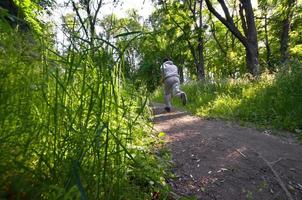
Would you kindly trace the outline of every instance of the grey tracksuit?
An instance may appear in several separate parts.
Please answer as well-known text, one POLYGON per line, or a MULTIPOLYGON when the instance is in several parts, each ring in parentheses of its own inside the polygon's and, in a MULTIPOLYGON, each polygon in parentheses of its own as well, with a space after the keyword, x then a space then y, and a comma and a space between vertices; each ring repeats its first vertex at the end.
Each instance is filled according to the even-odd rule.
POLYGON ((164 80, 164 96, 165 106, 171 108, 171 95, 180 97, 183 92, 183 91, 180 90, 180 82, 179 78, 178 69, 176 65, 174 65, 172 61, 165 61, 161 67, 162 69, 162 73, 164 80))

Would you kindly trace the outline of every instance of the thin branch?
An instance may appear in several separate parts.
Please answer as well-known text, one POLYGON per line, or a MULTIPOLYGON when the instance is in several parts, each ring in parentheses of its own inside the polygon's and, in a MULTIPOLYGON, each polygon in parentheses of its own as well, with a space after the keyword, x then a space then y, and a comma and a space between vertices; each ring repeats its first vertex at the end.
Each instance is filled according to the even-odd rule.
MULTIPOLYGON (((234 24, 233 20, 232 19, 229 15, 229 12, 225 13, 228 19, 230 20, 227 20, 220 15, 214 8, 210 0, 205 0, 208 8, 210 12, 214 14, 218 19, 220 21, 231 31, 234 35, 243 45, 247 47, 248 45, 248 43, 246 37, 242 35, 242 34, 234 24)), ((223 0, 219 0, 220 3, 223 0)), ((227 9, 226 7, 225 9, 227 9)))
POLYGON ((246 155, 242 153, 239 149, 236 149, 236 153, 237 152, 243 156, 245 159, 246 157, 246 155))
POLYGON ((176 25, 178 27, 179 27, 184 34, 185 35, 186 35, 185 39, 187 42, 191 51, 192 55, 194 59, 194 61, 196 65, 198 64, 197 61, 196 53, 195 52, 194 47, 191 42, 187 36, 187 33, 174 18, 169 14, 172 20, 176 25))
POLYGON ((248 33, 247 26, 245 18, 243 11, 243 6, 240 2, 239 7, 239 12, 242 24, 242 27, 245 34, 247 36, 248 33))
POLYGON ((228 55, 227 54, 226 50, 224 50, 217 37, 215 31, 216 33, 215 26, 215 25, 212 19, 212 15, 210 13, 210 19, 213 29, 214 30, 210 32, 212 33, 214 39, 222 52, 223 52, 224 55, 228 55))
MULTIPOLYGON (((183 35, 187 36, 187 33, 184 29, 174 18, 169 12, 166 6, 166 4, 164 4, 164 7, 166 11, 167 11, 169 16, 177 27, 181 29, 180 30, 185 34, 183 35)), ((197 65, 198 64, 197 61, 196 53, 195 52, 194 47, 190 41, 188 37, 185 37, 185 39, 187 42, 189 46, 191 52, 194 59, 194 63, 197 65)))
POLYGON ((88 39, 89 37, 89 35, 84 23, 84 22, 81 17, 81 15, 80 15, 77 7, 76 6, 74 1, 72 1, 72 3, 73 7, 76 12, 77 17, 78 17, 81 24, 87 37, 88 39))
POLYGON ((108 41, 101 38, 94 38, 101 41, 105 43, 116 50, 120 53, 121 53, 120 49, 115 46, 108 41))
POLYGON ((97 16, 100 9, 102 5, 102 0, 100 0, 98 3, 98 4, 93 20, 93 25, 97 24, 96 23, 97 16))
POLYGON ((93 19, 90 7, 90 0, 85 0, 86 12, 88 17, 90 28, 90 43, 91 41, 90 45, 93 45, 93 41, 95 32, 95 27, 93 23, 93 19))
POLYGON ((229 11, 226 5, 224 0, 218 0, 218 1, 220 4, 223 10, 226 17, 226 20, 230 22, 233 21, 233 20, 230 15, 229 11))
POLYGON ((284 183, 281 179, 277 172, 275 171, 270 163, 270 162, 267 161, 263 156, 259 154, 259 156, 267 165, 273 173, 281 188, 282 188, 286 195, 289 200, 294 200, 291 194, 286 187, 284 183))

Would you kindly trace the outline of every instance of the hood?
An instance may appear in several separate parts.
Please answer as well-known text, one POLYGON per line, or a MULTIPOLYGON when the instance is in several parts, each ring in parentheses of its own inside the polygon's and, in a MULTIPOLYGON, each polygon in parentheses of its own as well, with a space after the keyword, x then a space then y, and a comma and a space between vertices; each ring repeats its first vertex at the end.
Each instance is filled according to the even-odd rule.
POLYGON ((173 64, 173 62, 171 61, 167 61, 162 64, 174 65, 173 64))

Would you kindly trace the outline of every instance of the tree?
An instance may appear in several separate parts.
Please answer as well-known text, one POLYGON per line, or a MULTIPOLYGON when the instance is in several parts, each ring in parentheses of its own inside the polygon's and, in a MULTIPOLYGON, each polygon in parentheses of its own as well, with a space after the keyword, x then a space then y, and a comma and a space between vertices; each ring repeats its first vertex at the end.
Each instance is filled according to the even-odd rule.
POLYGON ((282 6, 284 7, 283 12, 281 27, 282 26, 280 38, 280 48, 281 62, 284 62, 288 60, 288 48, 289 36, 290 28, 292 20, 294 13, 295 6, 296 2, 296 0, 286 0, 284 3, 286 4, 282 6))
MULTIPOLYGON (((208 35, 207 42, 205 48, 208 50, 206 55, 207 67, 207 72, 215 73, 215 77, 235 77, 236 72, 241 74, 246 72, 246 68, 244 65, 245 60, 244 47, 240 43, 236 42, 236 38, 233 35, 220 21, 213 19, 212 14, 209 14, 209 22, 210 30, 208 35)), ((234 16, 234 13, 230 14, 234 16)))
POLYGON ((203 0, 187 0, 185 2, 191 12, 194 23, 194 27, 196 32, 197 32, 197 46, 196 50, 192 49, 192 53, 194 58, 194 62, 196 66, 198 80, 204 80, 205 78, 204 49, 204 40, 203 21, 203 0))
POLYGON ((274 69, 272 61, 272 51, 270 46, 269 35, 270 16, 271 18, 270 13, 272 13, 272 7, 273 7, 269 1, 265 0, 260 0, 258 3, 258 7, 260 8, 261 16, 261 18, 259 19, 263 20, 263 27, 260 27, 264 29, 264 35, 263 37, 266 51, 266 55, 265 56, 267 66, 270 72, 272 72, 274 69))
POLYGON ((171 19, 170 23, 174 24, 175 28, 179 29, 182 33, 182 39, 187 42, 187 46, 191 52, 196 70, 196 75, 198 80, 205 80, 205 72, 204 49, 204 43, 203 6, 203 0, 188 0, 181 4, 177 1, 173 2, 171 6, 167 3, 163 3, 165 12, 169 17, 171 19))
POLYGON ((259 73, 259 59, 257 33, 252 5, 250 0, 240 0, 239 9, 240 17, 242 25, 243 34, 235 24, 233 19, 230 14, 229 10, 224 0, 218 0, 218 1, 222 8, 225 16, 225 18, 221 16, 218 12, 213 6, 210 0, 205 0, 208 8, 210 12, 218 18, 231 32, 242 44, 245 48, 246 54, 246 63, 247 69, 252 75, 257 76, 259 73))
POLYGON ((260 19, 262 20, 263 27, 259 27, 258 31, 260 36, 264 42, 266 50, 266 63, 270 71, 274 71, 277 64, 286 62, 292 57, 299 54, 300 50, 299 45, 300 41, 299 37, 299 33, 301 29, 301 1, 293 0, 259 0, 258 3, 260 9, 261 15, 260 19))

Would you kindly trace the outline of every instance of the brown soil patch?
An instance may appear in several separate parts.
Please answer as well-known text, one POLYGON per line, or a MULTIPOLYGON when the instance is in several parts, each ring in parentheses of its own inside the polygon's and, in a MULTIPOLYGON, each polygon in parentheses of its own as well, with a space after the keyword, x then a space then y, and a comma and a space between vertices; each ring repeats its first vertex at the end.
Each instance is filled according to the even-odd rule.
POLYGON ((173 171, 175 178, 168 180, 174 192, 181 196, 190 196, 205 200, 215 199, 220 200, 240 200, 244 199, 267 200, 273 199, 277 200, 293 199, 298 200, 302 200, 302 145, 297 142, 293 137, 275 136, 269 133, 271 131, 261 131, 254 128, 243 127, 235 123, 227 122, 219 120, 204 120, 182 111, 174 111, 167 113, 163 111, 163 105, 153 104, 155 128, 158 132, 162 131, 166 133, 164 140, 172 155, 173 171))

